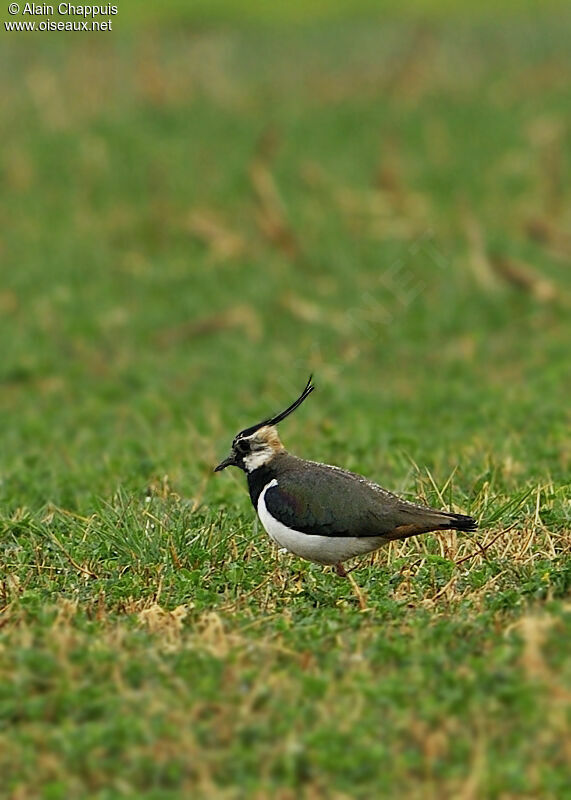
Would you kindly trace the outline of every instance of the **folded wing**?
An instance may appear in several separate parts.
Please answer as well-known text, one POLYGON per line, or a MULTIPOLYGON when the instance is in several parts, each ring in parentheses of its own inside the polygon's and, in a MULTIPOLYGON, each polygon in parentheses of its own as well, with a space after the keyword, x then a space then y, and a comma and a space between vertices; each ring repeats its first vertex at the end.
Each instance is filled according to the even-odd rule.
POLYGON ((326 536, 384 537, 388 540, 405 538, 429 531, 446 529, 475 530, 477 525, 471 517, 427 508, 410 503, 355 474, 323 465, 312 464, 310 480, 305 470, 291 470, 279 476, 278 485, 268 489, 265 494, 265 504, 271 515, 289 528, 305 533, 326 536))

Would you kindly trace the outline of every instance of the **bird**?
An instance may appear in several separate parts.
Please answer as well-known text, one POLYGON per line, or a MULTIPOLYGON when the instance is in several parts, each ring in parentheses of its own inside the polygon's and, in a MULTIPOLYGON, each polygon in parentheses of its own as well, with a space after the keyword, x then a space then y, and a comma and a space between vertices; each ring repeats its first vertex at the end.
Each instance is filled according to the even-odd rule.
POLYGON ((451 530, 470 532, 477 530, 476 520, 470 516, 427 507, 407 501, 360 475, 339 467, 300 458, 288 452, 281 442, 276 426, 296 410, 315 389, 311 375, 304 389, 297 399, 283 411, 239 432, 233 439, 230 454, 213 469, 217 473, 232 465, 245 472, 251 501, 267 534, 280 547, 305 560, 333 567, 339 576, 348 577, 344 562, 355 557, 371 553, 391 542, 434 531, 451 530))

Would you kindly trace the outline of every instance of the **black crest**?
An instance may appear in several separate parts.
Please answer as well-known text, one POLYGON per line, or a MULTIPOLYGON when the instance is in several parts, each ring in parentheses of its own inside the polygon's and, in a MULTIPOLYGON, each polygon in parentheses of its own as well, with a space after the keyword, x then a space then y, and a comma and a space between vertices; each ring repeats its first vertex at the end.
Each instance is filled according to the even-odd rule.
POLYGON ((283 411, 272 417, 266 419, 240 432, 234 439, 251 435, 261 428, 267 425, 276 425, 296 410, 316 387, 312 383, 312 376, 311 374, 303 391, 297 399, 288 407, 283 411))

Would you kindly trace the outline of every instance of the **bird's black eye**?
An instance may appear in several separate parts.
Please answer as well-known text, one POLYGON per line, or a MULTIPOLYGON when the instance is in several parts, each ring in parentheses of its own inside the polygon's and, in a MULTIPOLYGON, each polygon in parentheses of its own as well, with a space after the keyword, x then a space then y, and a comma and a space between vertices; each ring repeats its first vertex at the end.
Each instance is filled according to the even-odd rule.
POLYGON ((250 449, 250 445, 248 441, 243 439, 240 439, 236 441, 234 446, 237 451, 242 454, 248 453, 250 449))

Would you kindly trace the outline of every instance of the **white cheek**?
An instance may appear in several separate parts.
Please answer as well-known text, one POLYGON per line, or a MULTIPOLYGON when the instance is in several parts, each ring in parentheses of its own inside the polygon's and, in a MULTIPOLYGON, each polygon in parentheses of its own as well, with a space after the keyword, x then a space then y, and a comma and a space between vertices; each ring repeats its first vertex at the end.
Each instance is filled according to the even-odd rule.
POLYGON ((243 461, 247 472, 252 472, 270 461, 274 455, 274 452, 270 449, 264 449, 250 453, 244 457, 243 461))

